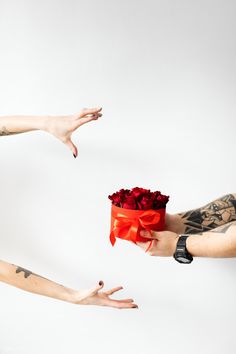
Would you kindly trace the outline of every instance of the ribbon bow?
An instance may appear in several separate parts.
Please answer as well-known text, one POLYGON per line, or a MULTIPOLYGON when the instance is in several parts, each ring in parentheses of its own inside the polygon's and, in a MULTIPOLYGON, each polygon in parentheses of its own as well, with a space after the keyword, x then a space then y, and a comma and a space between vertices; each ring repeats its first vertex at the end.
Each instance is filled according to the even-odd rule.
POLYGON ((110 240, 113 247, 116 241, 116 237, 134 242, 145 242, 148 240, 140 236, 140 230, 145 229, 149 231, 157 229, 157 223, 159 226, 159 231, 163 226, 163 215, 165 215, 165 209, 155 210, 145 210, 147 211, 135 210, 123 209, 112 205, 112 216, 111 225, 110 240))

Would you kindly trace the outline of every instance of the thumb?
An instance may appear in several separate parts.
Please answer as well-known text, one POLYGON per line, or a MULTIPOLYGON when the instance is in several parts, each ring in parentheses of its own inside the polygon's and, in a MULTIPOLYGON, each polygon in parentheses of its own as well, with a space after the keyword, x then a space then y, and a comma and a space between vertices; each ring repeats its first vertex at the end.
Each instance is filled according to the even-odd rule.
POLYGON ((98 294, 96 293, 104 287, 104 283, 103 281, 99 281, 98 285, 95 287, 91 289, 90 294, 92 296, 96 294, 98 294))
POLYGON ((68 139, 65 143, 72 152, 72 153, 75 159, 77 157, 78 153, 77 147, 75 145, 72 141, 71 139, 68 139))

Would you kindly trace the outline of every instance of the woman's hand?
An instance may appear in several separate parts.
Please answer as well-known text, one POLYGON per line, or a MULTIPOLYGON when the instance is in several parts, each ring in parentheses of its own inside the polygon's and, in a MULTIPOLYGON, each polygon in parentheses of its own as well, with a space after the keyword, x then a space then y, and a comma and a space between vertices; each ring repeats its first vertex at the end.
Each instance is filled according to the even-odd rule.
POLYGON ((90 305, 105 306, 117 308, 120 309, 137 308, 139 307, 135 304, 133 299, 126 299, 118 300, 112 299, 109 297, 118 291, 119 291, 123 289, 124 288, 120 286, 107 291, 102 292, 100 291, 104 286, 104 282, 100 281, 98 286, 92 289, 88 290, 84 290, 76 291, 72 296, 72 303, 84 305, 90 305))
POLYGON ((45 278, 24 268, 0 260, 0 281, 4 282, 11 285, 26 291, 37 294, 68 302, 76 304, 106 306, 118 308, 137 308, 132 299, 115 300, 110 298, 111 295, 123 288, 120 286, 104 292, 100 291, 104 287, 104 283, 101 280, 96 287, 86 290, 76 290, 69 288, 45 278))
POLYGON ((94 120, 96 120, 102 116, 101 112, 102 108, 100 107, 98 108, 87 108, 83 109, 80 113, 72 115, 55 117, 50 117, 45 120, 45 126, 44 130, 50 133, 65 144, 72 152, 76 159, 78 152, 77 148, 71 139, 72 133, 78 129, 82 125, 94 120))
POLYGON ((178 234, 170 231, 166 231, 156 232, 152 231, 151 233, 147 231, 141 231, 140 234, 143 237, 150 239, 150 241, 145 243, 137 242, 137 245, 144 250, 148 254, 152 256, 172 256, 175 252, 176 246, 179 236, 178 234))

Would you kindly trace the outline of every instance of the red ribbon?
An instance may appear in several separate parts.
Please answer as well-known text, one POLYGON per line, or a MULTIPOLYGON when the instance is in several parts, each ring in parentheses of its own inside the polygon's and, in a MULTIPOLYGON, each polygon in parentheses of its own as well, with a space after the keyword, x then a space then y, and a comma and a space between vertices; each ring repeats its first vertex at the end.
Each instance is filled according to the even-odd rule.
POLYGON ((116 237, 134 242, 146 242, 151 240, 140 236, 140 231, 143 229, 150 231, 153 230, 163 230, 165 222, 165 209, 153 210, 145 210, 147 211, 139 210, 133 210, 120 208, 112 205, 111 219, 111 223, 110 240, 113 246, 116 241, 116 237))

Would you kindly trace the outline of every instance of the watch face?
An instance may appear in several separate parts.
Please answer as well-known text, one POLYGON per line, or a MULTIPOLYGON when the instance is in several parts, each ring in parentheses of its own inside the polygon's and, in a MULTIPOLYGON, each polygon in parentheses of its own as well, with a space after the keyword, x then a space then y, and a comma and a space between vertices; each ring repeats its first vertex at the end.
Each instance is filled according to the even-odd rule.
POLYGON ((190 260, 181 256, 179 256, 178 258, 177 256, 177 260, 182 263, 190 263, 190 260))

